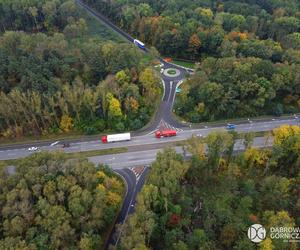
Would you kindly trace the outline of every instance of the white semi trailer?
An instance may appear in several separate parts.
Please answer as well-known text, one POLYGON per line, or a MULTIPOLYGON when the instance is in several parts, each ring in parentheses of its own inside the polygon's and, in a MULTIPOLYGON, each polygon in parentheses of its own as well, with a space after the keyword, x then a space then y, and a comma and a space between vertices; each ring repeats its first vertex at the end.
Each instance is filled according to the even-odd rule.
POLYGON ((131 134, 129 133, 121 133, 123 134, 118 134, 108 135, 102 136, 102 138, 101 139, 103 143, 117 142, 122 141, 127 141, 131 140, 131 134))

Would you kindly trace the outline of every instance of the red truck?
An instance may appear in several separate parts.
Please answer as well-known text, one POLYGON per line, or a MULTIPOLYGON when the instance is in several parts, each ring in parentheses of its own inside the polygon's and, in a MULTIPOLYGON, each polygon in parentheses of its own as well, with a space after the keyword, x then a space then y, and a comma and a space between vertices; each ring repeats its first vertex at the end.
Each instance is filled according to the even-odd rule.
POLYGON ((155 132, 156 139, 157 138, 166 137, 170 137, 178 135, 177 134, 176 130, 159 130, 155 132))

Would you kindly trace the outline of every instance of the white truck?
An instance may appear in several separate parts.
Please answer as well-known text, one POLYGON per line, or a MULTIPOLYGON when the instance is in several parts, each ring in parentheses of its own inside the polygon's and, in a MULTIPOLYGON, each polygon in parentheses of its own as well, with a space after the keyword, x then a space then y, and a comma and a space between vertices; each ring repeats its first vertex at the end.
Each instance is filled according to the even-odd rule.
POLYGON ((131 134, 129 133, 121 133, 123 134, 118 134, 108 135, 102 136, 102 138, 101 139, 103 143, 117 142, 122 141, 127 141, 131 140, 131 134))

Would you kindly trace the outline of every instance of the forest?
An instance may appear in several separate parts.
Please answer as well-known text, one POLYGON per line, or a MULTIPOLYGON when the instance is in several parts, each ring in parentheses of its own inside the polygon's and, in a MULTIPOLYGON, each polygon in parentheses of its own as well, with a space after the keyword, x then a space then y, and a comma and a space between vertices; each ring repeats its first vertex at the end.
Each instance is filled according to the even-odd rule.
POLYGON ((88 31, 88 26, 85 19, 81 18, 79 7, 72 1, 33 1, 0 1, 0 65, 0 138, 19 138, 25 136, 38 136, 52 134, 72 132, 91 134, 112 130, 116 131, 135 130, 140 128, 148 122, 156 106, 157 100, 161 93, 160 81, 156 74, 145 61, 142 54, 132 45, 125 43, 120 43, 90 38, 88 31))
POLYGON ((124 183, 107 168, 101 166, 97 167, 85 159, 67 160, 65 154, 57 152, 53 153, 43 152, 20 160, 14 168, 0 165, 0 249, 90 249, 99 249, 104 244, 117 213, 121 205, 124 192, 124 183))
POLYGON ((235 1, 219 0, 188 0, 160 1, 146 0, 141 2, 134 0, 125 1, 85 0, 124 29, 150 46, 155 46, 162 55, 198 62, 197 73, 182 85, 185 90, 176 97, 175 110, 176 114, 187 121, 194 122, 210 121, 220 119, 266 115, 280 115, 284 113, 294 113, 299 112, 300 46, 300 2, 296 0, 239 0, 235 1))
POLYGON ((279 116, 283 114, 294 114, 300 111, 300 64, 291 64, 283 63, 272 64, 270 61, 255 57, 239 58, 228 57, 224 58, 216 58, 210 57, 203 60, 197 73, 181 85, 182 92, 177 95, 174 108, 176 114, 192 122, 211 121, 221 119, 243 117, 253 117, 263 115, 279 116))
POLYGON ((245 151, 238 154, 233 153, 233 143, 237 136, 235 132, 212 132, 204 141, 197 137, 190 138, 185 147, 186 151, 191 153, 192 157, 188 160, 184 160, 174 149, 170 148, 158 154, 156 160, 152 165, 144 187, 138 196, 135 212, 120 229, 122 236, 120 249, 129 250, 134 249, 201 250, 230 249, 245 250, 298 249, 298 242, 286 242, 268 237, 257 245, 251 242, 247 236, 248 227, 253 224, 258 223, 264 226, 268 231, 271 226, 300 226, 300 169, 299 165, 300 153, 300 130, 298 126, 283 126, 273 130, 274 144, 272 148, 257 149, 252 147, 253 134, 245 134, 244 139, 245 151), (207 142, 207 151, 203 144, 207 142))

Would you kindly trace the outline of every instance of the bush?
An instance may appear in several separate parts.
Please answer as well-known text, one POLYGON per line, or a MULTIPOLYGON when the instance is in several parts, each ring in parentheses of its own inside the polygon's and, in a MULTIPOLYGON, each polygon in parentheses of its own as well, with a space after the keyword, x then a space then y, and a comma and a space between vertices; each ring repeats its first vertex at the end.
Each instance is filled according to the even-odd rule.
POLYGON ((91 135, 99 133, 98 132, 98 130, 94 127, 85 127, 84 132, 86 135, 91 135))
POLYGON ((114 127, 115 130, 119 132, 123 132, 125 130, 125 126, 124 126, 123 122, 118 122, 114 127))
POLYGON ((134 130, 140 129, 143 125, 141 121, 138 119, 136 119, 130 122, 130 128, 134 130))
POLYGON ((104 120, 100 119, 98 119, 93 123, 93 127, 99 132, 102 132, 105 128, 105 124, 104 120))

